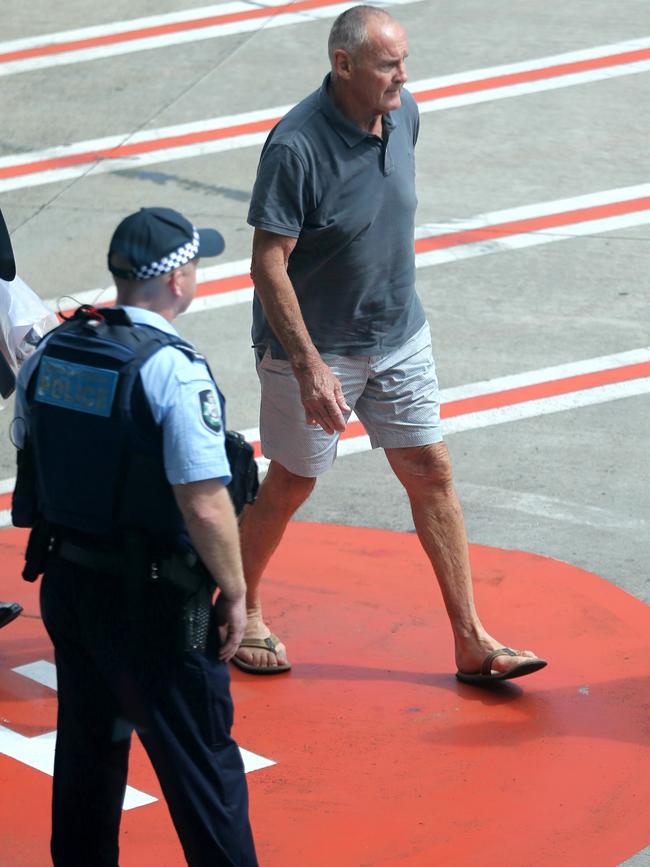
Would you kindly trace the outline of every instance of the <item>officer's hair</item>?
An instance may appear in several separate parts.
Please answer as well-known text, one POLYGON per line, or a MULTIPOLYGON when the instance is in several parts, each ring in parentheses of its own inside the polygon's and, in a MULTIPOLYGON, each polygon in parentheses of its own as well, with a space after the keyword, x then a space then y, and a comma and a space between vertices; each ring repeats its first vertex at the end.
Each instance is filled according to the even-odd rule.
POLYGON ((117 299, 119 304, 124 304, 128 305, 132 302, 137 302, 150 301, 157 296, 163 283, 159 277, 143 280, 128 280, 114 276, 114 280, 117 290, 117 299))
POLYGON ((368 41, 367 22, 372 18, 382 17, 390 19, 391 15, 380 8, 368 5, 359 5, 347 10, 336 18, 331 29, 328 41, 328 52, 331 65, 334 66, 334 54, 337 49, 344 49, 353 59, 358 57, 361 50, 368 41))

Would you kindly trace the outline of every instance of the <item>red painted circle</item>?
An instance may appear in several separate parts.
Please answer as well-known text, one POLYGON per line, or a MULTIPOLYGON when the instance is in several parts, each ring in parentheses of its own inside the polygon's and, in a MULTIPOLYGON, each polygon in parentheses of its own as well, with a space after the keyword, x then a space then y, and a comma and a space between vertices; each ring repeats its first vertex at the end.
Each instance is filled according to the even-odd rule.
MULTIPOLYGON (((505 644, 530 647, 550 661, 547 670, 487 693, 455 682, 449 626, 427 562, 414 534, 294 522, 268 571, 266 613, 274 630, 286 641, 294 668, 289 676, 257 678, 233 671, 233 689, 237 710, 236 737, 242 747, 277 761, 277 765, 249 774, 252 820, 263 867, 385 867, 569 865, 575 867, 616 864, 648 844, 647 804, 650 800, 647 708, 650 613, 647 606, 602 579, 566 564, 527 553, 471 546, 478 604, 486 627, 505 644)), ((55 727, 55 694, 10 671, 16 666, 53 655, 39 620, 22 617, 0 635, 0 713, 3 725, 30 737, 55 727)), ((3 865, 25 867, 47 862, 50 778, 0 755, 0 819, 3 829, 3 865)), ((184 862, 163 801, 124 813, 121 864, 125 867, 174 867, 184 862)), ((2 532, 2 596, 23 602, 27 614, 37 614, 37 588, 18 581, 24 533, 2 532)), ((133 751, 130 784, 159 797, 161 792, 139 745, 133 751)))

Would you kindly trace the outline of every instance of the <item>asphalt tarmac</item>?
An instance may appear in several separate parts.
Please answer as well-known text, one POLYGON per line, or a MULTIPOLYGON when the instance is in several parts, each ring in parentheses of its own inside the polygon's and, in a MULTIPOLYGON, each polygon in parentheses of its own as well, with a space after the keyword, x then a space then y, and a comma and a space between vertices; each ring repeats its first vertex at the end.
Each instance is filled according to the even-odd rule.
MULTIPOLYGON (((62 65, 7 70, 0 89, 0 203, 12 236, 20 276, 47 300, 111 285, 104 258, 112 229, 122 217, 144 205, 176 206, 198 225, 216 226, 226 237, 225 263, 248 259, 252 234, 245 217, 260 148, 258 141, 214 152, 178 154, 163 144, 158 158, 96 171, 90 162, 78 175, 52 180, 10 169, 34 160, 36 152, 114 136, 126 142, 133 134, 293 104, 319 85, 327 69, 326 44, 333 13, 271 27, 262 20, 250 30, 217 32, 213 37, 89 59, 79 56, 62 65)), ((471 542, 548 556, 592 572, 646 603, 650 601, 650 464, 647 440, 649 392, 619 389, 599 399, 453 432, 447 436, 471 542)), ((444 390, 648 348, 650 298, 650 206, 639 206, 636 224, 591 224, 577 234, 565 226, 540 245, 522 228, 520 246, 498 246, 431 264, 419 262, 417 287, 431 326, 439 379, 444 390)), ((416 225, 457 228, 482 215, 636 187, 641 199, 650 180, 649 68, 609 76, 583 80, 423 112, 417 158, 419 208, 416 225)), ((405 27, 410 41, 409 76, 411 83, 650 38, 650 5, 644 0, 523 3, 518 0, 422 0, 388 7, 405 27)), ((342 456, 298 514, 297 519, 396 530, 413 529, 408 505, 381 452, 361 451, 342 456)), ((250 302, 222 304, 184 315, 178 329, 205 352, 227 400, 229 427, 247 431, 258 426, 258 388, 250 345, 250 302)), ((186 0, 117 0, 108 6, 37 0, 27 5, 14 2, 3 19, 0 72, 9 41, 195 8, 186 0)), ((14 452, 8 438, 12 399, 0 415, 0 480, 14 476, 14 452)), ((635 867, 650 864, 649 849, 624 862, 635 867)), ((553 657, 553 634, 537 652, 553 657)))

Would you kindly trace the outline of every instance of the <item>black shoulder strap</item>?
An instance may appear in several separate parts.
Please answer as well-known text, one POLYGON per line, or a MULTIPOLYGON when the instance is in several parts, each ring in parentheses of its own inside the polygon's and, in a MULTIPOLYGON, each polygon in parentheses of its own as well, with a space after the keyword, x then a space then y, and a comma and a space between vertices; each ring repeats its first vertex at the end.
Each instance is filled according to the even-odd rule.
POLYGON ((189 343, 178 336, 167 333, 152 326, 139 325, 135 328, 144 339, 134 351, 132 359, 126 364, 121 373, 122 380, 121 397, 121 410, 130 414, 131 396, 134 384, 143 366, 152 356, 165 347, 170 346, 181 351, 192 361, 203 361, 207 368, 207 363, 202 355, 189 343))

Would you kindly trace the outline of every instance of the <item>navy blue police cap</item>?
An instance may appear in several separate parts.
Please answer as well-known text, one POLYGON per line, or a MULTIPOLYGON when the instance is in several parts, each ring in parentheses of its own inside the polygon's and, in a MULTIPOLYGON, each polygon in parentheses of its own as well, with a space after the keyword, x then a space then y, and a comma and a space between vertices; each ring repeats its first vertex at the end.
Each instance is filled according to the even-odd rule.
POLYGON ((129 280, 147 280, 168 273, 198 257, 208 257, 220 255, 226 245, 219 231, 207 228, 198 229, 180 213, 170 208, 153 207, 143 208, 127 217, 116 228, 110 243, 108 255, 108 267, 113 275, 129 280))
POLYGON ((16 275, 16 267, 12 247, 8 230, 1 211, 0 212, 0 278, 6 281, 12 281, 16 275))

